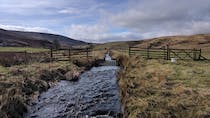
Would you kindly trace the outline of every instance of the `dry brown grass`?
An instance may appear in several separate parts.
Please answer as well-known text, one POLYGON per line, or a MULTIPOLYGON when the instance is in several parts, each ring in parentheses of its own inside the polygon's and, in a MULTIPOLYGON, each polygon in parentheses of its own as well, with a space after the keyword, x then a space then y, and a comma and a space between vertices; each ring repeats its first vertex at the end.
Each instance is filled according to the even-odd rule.
POLYGON ((23 114, 26 110, 26 106, 30 103, 31 99, 36 96, 43 91, 47 90, 48 88, 61 79, 65 79, 64 75, 67 71, 78 70, 79 70, 79 68, 73 64, 68 62, 54 62, 52 63, 35 63, 28 65, 23 65, 8 67, 0 67, 1 72, 0 73, 0 117, 3 118, 21 118, 23 114))
POLYGON ((205 118, 210 117, 210 86, 209 88, 210 80, 209 81, 210 74, 210 63, 204 62, 191 62, 179 61, 176 63, 171 63, 167 61, 161 60, 145 60, 139 57, 134 57, 120 56, 119 59, 124 68, 118 75, 118 81, 121 91, 122 102, 123 104, 125 116, 129 118, 200 118, 204 117, 205 118))
POLYGON ((107 50, 103 49, 105 50, 94 50, 92 51, 92 55, 94 59, 103 59, 105 55, 107 50))
POLYGON ((50 60, 50 56, 49 52, 35 52, 31 53, 19 52, 1 52, 0 50, 0 65, 7 67, 15 65, 27 64, 37 62, 49 62, 50 60))

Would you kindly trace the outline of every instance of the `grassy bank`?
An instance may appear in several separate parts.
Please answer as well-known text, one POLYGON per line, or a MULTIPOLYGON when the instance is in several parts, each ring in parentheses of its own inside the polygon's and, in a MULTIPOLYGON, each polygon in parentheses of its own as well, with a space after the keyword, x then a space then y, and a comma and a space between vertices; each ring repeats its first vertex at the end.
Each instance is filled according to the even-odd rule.
POLYGON ((0 118, 21 118, 24 112, 26 112, 27 108, 28 103, 29 105, 31 100, 35 98, 35 96, 36 96, 42 92, 47 90, 49 87, 53 85, 61 79, 67 79, 65 78, 65 74, 70 71, 79 70, 81 69, 79 68, 73 64, 68 62, 54 62, 52 63, 35 63, 28 65, 23 65, 8 67, 4 67, 0 66, 0 118))
POLYGON ((191 118, 210 117, 210 86, 209 88, 210 80, 210 62, 198 62, 192 61, 188 62, 184 61, 179 61, 176 63, 172 63, 167 61, 161 60, 145 60, 138 57, 128 57, 124 56, 119 58, 119 59, 124 67, 123 71, 119 73, 118 78, 119 85, 121 90, 121 95, 124 108, 125 116, 129 118, 170 118, 191 118))

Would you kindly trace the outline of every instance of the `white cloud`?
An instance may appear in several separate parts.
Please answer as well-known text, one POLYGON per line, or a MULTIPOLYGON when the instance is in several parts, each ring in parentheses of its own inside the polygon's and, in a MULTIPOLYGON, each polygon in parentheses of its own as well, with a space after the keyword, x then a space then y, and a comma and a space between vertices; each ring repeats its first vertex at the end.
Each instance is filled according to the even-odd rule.
POLYGON ((189 27, 188 31, 189 29, 189 34, 190 32, 193 33, 210 33, 210 21, 198 21, 196 22, 192 22, 189 26, 189 27))
POLYGON ((64 8, 66 9, 59 10, 58 13, 65 14, 79 14, 80 12, 80 10, 75 8, 64 8))
POLYGON ((20 0, 22 1, 18 0, 14 0, 10 1, 6 0, 1 0, 2 5, 1 3, 0 6, 2 8, 11 8, 15 9, 20 8, 24 9, 27 8, 38 8, 51 5, 50 1, 45 1, 47 0, 43 1, 31 0, 20 0))
POLYGON ((8 25, 4 25, 0 24, 0 28, 7 30, 23 31, 25 31, 38 32, 53 33, 53 31, 47 28, 39 27, 28 27, 22 26, 8 25))
POLYGON ((199 34, 209 34, 210 32, 210 22, 199 21, 197 22, 191 22, 184 24, 186 25, 181 26, 178 28, 176 27, 172 30, 160 30, 149 32, 145 32, 141 34, 144 40, 145 39, 156 37, 165 36, 184 35, 188 35, 199 34))
POLYGON ((39 14, 37 13, 42 14, 52 14, 53 12, 54 11, 44 10, 45 8, 49 8, 50 6, 54 6, 53 3, 48 0, 43 0, 39 1, 35 0, 10 0, 12 1, 5 0, 1 0, 0 8, 0 12, 3 13, 18 15, 26 15, 39 14))
POLYGON ((112 33, 108 32, 108 28, 107 26, 98 24, 94 25, 77 25, 73 24, 73 26, 72 24, 68 30, 68 36, 73 38, 89 42, 93 42, 100 43, 114 41, 130 40, 136 40, 140 38, 141 37, 139 33, 135 32, 126 32, 112 33))
POLYGON ((143 38, 144 37, 149 37, 169 35, 174 35, 185 34, 185 35, 201 33, 210 33, 210 29, 209 26, 210 22, 210 18, 209 11, 210 5, 209 1, 203 0, 200 1, 196 0, 191 0, 190 2, 187 0, 157 0, 153 1, 149 0, 143 0, 139 1, 137 0, 133 0, 128 6, 128 8, 123 11, 118 13, 119 14, 113 14, 109 15, 110 19, 111 22, 117 26, 127 28, 131 31, 142 33, 143 38))
POLYGON ((137 40, 142 39, 142 37, 139 33, 135 32, 134 32, 124 31, 126 32, 112 33, 105 33, 103 34, 101 40, 100 38, 100 42, 103 42, 101 43, 106 42, 121 41, 133 40, 137 40))
POLYGON ((73 24, 73 26, 72 24, 68 30, 68 36, 73 38, 76 39, 82 40, 85 41, 95 42, 99 42, 102 37, 102 36, 107 30, 107 28, 105 26, 101 25, 87 25, 73 24))

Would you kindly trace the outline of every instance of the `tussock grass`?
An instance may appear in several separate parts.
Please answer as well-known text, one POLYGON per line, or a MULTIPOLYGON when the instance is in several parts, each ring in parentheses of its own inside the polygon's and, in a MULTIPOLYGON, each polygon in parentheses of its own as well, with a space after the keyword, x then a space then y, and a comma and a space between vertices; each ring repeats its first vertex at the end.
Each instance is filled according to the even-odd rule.
POLYGON ((9 67, 0 67, 1 72, 0 77, 0 117, 3 118, 21 118, 24 112, 26 112, 27 108, 26 106, 29 104, 32 99, 40 93, 47 90, 48 88, 61 79, 65 79, 64 75, 69 71, 77 70, 81 69, 80 68, 71 63, 67 62, 54 62, 52 63, 35 63, 28 65, 21 65, 9 67))
POLYGON ((121 56, 117 58, 120 60, 120 64, 125 68, 118 74, 118 81, 124 109, 125 117, 132 118, 191 118, 210 117, 210 90, 209 86, 210 82, 210 63, 206 62, 184 61, 180 61, 180 60, 176 63, 172 63, 168 61, 162 60, 145 60, 140 57, 136 56, 132 57, 125 56, 121 56))
POLYGON ((105 50, 96 51, 98 50, 93 50, 92 52, 92 56, 96 59, 103 59, 105 55, 107 50, 103 49, 105 50))

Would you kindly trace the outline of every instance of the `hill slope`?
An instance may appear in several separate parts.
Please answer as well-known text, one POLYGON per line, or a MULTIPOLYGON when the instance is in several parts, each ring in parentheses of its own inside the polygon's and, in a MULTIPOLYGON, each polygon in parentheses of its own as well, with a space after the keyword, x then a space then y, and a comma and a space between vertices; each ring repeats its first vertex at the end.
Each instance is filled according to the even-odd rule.
POLYGON ((102 44, 98 46, 95 47, 98 48, 103 48, 120 49, 128 49, 129 44, 130 45, 142 48, 147 48, 147 46, 151 45, 151 47, 156 48, 160 48, 163 46, 169 45, 172 48, 190 48, 188 49, 196 48, 200 48, 206 50, 210 50, 210 34, 197 34, 199 35, 183 36, 168 36, 155 38, 143 40, 136 41, 132 41, 114 42, 102 44))
POLYGON ((61 45, 65 46, 82 45, 86 44, 86 42, 75 40, 64 36, 52 34, 45 33, 31 32, 13 31, 8 30, 0 29, 0 45, 3 46, 21 46, 38 47, 49 47, 53 45, 52 41, 57 40, 61 43, 61 45))
POLYGON ((194 48, 210 50, 210 34, 197 34, 199 35, 183 36, 171 36, 161 37, 145 40, 142 41, 135 45, 138 47, 146 48, 147 46, 151 45, 151 47, 160 48, 160 47, 168 45, 173 48, 187 48, 191 49, 194 48))

